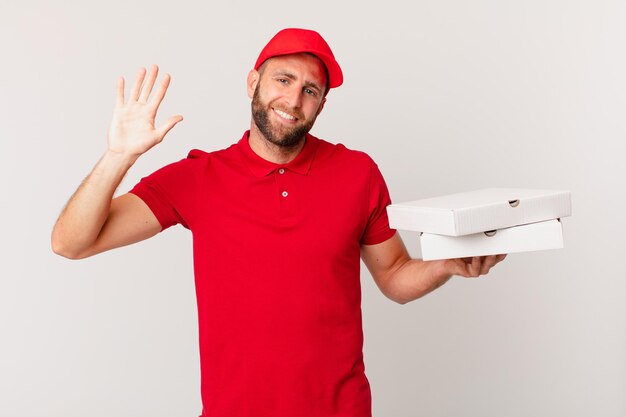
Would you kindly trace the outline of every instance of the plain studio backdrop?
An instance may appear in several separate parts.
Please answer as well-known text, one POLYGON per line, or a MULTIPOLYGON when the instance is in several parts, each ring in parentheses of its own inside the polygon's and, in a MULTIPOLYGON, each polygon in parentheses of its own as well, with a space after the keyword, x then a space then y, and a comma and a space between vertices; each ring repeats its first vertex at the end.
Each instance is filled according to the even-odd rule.
MULTIPOLYGON (((183 158, 192 147, 215 151, 235 142, 249 125, 249 104, 244 78, 266 41, 284 26, 316 29, 329 41, 345 73, 345 85, 332 92, 312 134, 369 153, 377 162, 396 202, 493 186, 564 189, 573 192, 573 216, 563 219, 565 249, 511 255, 487 276, 479 279, 455 278, 430 296, 400 307, 380 294, 365 268, 362 274, 366 372, 371 382, 375 417, 593 416, 620 417, 626 416, 626 284, 624 264, 626 245, 626 168, 626 5, 623 1, 507 0, 454 0, 359 2, 262 3, 177 1, 107 2, 52 1, 14 2, 0 2, 0 166, 2 227, 0 245, 0 416, 197 416, 201 411, 195 301, 190 232, 179 226, 142 243, 81 261, 69 261, 50 252, 50 231, 62 207, 102 154, 115 99, 116 77, 125 75, 128 89, 138 68, 156 63, 173 78, 156 122, 178 113, 186 119, 133 167, 117 192, 126 192, 137 180, 167 163, 183 158)), ((419 256, 418 235, 402 232, 412 255, 419 256)))

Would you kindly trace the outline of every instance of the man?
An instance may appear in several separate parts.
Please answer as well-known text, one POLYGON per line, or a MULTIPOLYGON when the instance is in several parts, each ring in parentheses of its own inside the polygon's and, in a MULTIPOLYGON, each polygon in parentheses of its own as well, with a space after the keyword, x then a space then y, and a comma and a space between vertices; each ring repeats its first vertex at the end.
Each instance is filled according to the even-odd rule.
POLYGON ((152 94, 159 69, 140 70, 127 100, 124 96, 124 78, 117 80, 117 101, 109 133, 107 151, 68 203, 53 230, 52 241, 54 252, 75 260, 151 237, 162 230, 179 223, 193 232, 194 260, 199 322, 203 417, 371 416, 371 395, 363 364, 359 264, 362 258, 383 294, 400 304, 416 299, 445 283, 452 275, 475 277, 486 273, 505 256, 426 262, 410 258, 398 234, 389 227, 385 208, 390 202, 387 188, 376 164, 365 154, 323 141, 308 133, 324 106, 329 89, 341 86, 344 77, 329 46, 317 32, 300 29, 287 29, 278 33, 264 48, 247 78, 247 89, 253 105, 250 128, 236 144, 216 152, 191 151, 188 158, 165 167, 145 178, 128 193, 112 200, 115 189, 137 158, 159 142, 183 117, 172 116, 156 129, 153 123, 171 78, 167 74, 152 94))

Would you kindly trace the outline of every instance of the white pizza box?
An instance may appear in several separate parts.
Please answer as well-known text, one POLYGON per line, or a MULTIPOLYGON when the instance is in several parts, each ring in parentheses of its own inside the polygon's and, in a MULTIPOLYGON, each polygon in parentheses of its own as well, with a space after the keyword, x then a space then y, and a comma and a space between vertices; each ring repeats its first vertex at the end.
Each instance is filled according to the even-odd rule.
POLYGON ((571 215, 571 196, 569 191, 510 188, 488 188, 478 190, 389 205, 387 211, 391 228, 452 236, 459 236, 531 223, 556 219, 571 215))
POLYGON ((459 258, 544 250, 563 248, 562 224, 558 219, 529 224, 461 236, 449 236, 426 233, 420 234, 420 241, 423 260, 429 260, 459 258))

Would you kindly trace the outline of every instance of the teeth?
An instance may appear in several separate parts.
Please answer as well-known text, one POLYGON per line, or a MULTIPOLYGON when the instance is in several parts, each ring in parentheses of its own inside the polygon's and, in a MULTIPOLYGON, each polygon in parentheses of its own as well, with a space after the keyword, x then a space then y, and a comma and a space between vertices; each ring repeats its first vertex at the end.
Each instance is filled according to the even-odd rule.
POLYGON ((276 109, 273 110, 281 117, 285 119, 293 121, 297 119, 296 118, 280 110, 276 109))

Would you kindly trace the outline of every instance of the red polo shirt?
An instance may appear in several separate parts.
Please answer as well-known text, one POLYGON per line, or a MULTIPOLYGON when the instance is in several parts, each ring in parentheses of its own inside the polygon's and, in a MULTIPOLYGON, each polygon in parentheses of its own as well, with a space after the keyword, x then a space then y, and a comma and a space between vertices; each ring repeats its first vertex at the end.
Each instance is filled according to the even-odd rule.
POLYGON ((391 203, 386 186, 376 165, 368 155, 308 135, 303 150, 292 162, 282 165, 264 160, 251 150, 247 131, 240 141, 226 149, 210 153, 192 150, 187 158, 167 166, 144 178, 131 191, 147 203, 165 230, 178 222, 193 232, 195 278, 198 308, 203 417, 371 417, 370 387, 364 372, 362 349, 363 341, 360 302, 360 245, 382 243, 395 233, 389 227, 385 207, 391 203))

